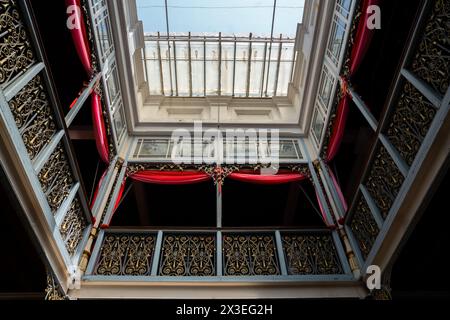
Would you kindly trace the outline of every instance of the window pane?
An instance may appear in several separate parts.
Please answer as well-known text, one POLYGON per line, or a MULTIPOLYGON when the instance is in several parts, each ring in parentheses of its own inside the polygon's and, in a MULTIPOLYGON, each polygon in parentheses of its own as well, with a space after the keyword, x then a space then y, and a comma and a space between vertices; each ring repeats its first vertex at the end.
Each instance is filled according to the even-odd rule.
POLYGON ((178 96, 189 96, 189 53, 188 42, 175 42, 173 45, 175 44, 176 58, 176 63, 177 71, 176 69, 177 80, 178 96))
POLYGON ((330 100, 331 92, 334 83, 334 79, 333 77, 326 66, 324 64, 323 68, 321 81, 319 91, 319 99, 322 104, 325 108, 326 109, 328 109, 328 105, 330 100))
POLYGON ((204 49, 203 42, 191 42, 191 48, 192 70, 192 84, 193 96, 204 96, 204 49))
POLYGON ((293 62, 292 59, 293 59, 294 45, 293 43, 285 43, 282 45, 280 65, 278 76, 277 92, 276 93, 277 96, 286 96, 288 92, 288 88, 290 81, 293 62))
POLYGON ((224 95, 228 95, 228 96, 232 95, 233 78, 234 58, 234 42, 222 42, 222 51, 221 74, 221 94, 224 95))
POLYGON ((333 20, 333 23, 331 37, 328 46, 328 55, 332 60, 337 67, 338 64, 342 49, 343 40, 345 32, 345 23, 342 22, 339 18, 335 16, 333 20))
POLYGON ((159 55, 158 50, 157 41, 146 41, 145 50, 146 50, 145 55, 147 69, 148 75, 147 73, 149 89, 151 95, 161 95, 162 93, 161 83, 160 68, 159 60, 158 55, 159 55))
POLYGON ((266 95, 268 96, 272 96, 274 95, 275 83, 277 76, 277 67, 279 51, 279 44, 277 43, 273 43, 271 49, 269 44, 268 46, 268 51, 267 56, 269 57, 270 55, 270 60, 268 63, 266 74, 266 84, 265 91, 267 88, 266 95))
POLYGON ((248 60, 249 44, 247 43, 238 42, 236 46, 236 62, 235 85, 235 96, 241 97, 246 95, 247 76, 248 64, 248 60))
POLYGON ((206 45, 206 95, 218 95, 218 74, 219 66, 218 61, 219 47, 218 43, 207 42, 206 45))
POLYGON ((263 73, 262 75, 263 69, 265 51, 266 43, 253 43, 252 46, 251 69, 250 74, 250 83, 249 96, 254 97, 261 97, 261 92, 263 73))
POLYGON ((312 132, 313 132, 317 142, 319 146, 322 134, 322 133, 324 126, 324 118, 320 111, 319 111, 317 105, 314 112, 313 121, 312 132))

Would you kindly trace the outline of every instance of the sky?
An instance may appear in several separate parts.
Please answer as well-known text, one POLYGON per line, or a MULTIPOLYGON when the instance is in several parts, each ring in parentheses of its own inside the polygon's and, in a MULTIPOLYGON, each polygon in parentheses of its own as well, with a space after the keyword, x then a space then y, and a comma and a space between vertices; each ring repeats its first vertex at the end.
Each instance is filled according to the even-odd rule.
MULTIPOLYGON (((270 36, 274 0, 168 0, 169 28, 170 32, 191 32, 196 33, 205 32, 229 34, 247 34, 251 31, 254 35, 263 36, 270 36)), ((297 23, 302 20, 304 0, 277 0, 277 5, 274 28, 274 36, 279 36, 280 32, 284 36, 295 37, 297 23)), ((165 0, 136 0, 139 19, 143 21, 144 27, 144 32, 154 32, 158 31, 165 33, 166 29, 165 0)))

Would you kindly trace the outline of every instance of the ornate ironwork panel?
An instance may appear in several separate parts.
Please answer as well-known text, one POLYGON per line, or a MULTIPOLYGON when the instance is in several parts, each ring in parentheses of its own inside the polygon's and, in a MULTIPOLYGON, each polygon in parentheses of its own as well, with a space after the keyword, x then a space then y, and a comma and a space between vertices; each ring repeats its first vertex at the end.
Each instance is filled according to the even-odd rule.
POLYGON ((62 144, 60 143, 53 153, 52 153, 47 162, 41 170, 38 176, 40 183, 45 194, 51 210, 55 213, 62 203, 67 197, 73 185, 74 181, 68 159, 62 144))
POLYGON ((371 166, 371 169, 365 184, 367 189, 376 203, 383 217, 386 218, 393 203, 403 183, 404 178, 387 151, 382 145, 379 145, 371 166))
POLYGON ((365 200, 361 194, 356 206, 353 214, 349 222, 349 225, 358 243, 359 247, 364 259, 366 259, 380 231, 380 230, 365 200))
POLYGON ((155 245, 156 235, 139 233, 129 234, 122 233, 122 234, 111 233, 105 235, 102 245, 99 257, 94 270, 94 274, 99 275, 143 276, 149 276, 151 273, 151 269, 155 245))
POLYGON ((44 299, 50 301, 60 301, 69 300, 68 296, 65 295, 61 287, 53 275, 52 272, 47 270, 47 285, 45 291, 45 295, 44 299))
POLYGON ((10 108, 29 155, 32 161, 49 142, 56 132, 56 125, 53 117, 53 113, 41 76, 38 75, 29 82, 9 103, 10 108))
POLYGON ((216 253, 215 249, 216 243, 216 239, 214 234, 168 234, 164 236, 159 268, 159 275, 164 276, 213 276, 216 274, 215 269, 215 261, 216 253))
POLYGON ((436 0, 433 7, 429 18, 426 24, 424 32, 416 53, 411 64, 411 68, 414 73, 438 92, 444 96, 450 84, 450 4, 449 0, 436 0))
POLYGON ((290 233, 288 234, 282 234, 282 243, 288 271, 288 275, 319 275, 340 274, 344 273, 337 251, 330 233, 290 233))
POLYGON ((336 111, 343 94, 340 87, 339 86, 336 90, 330 110, 330 115, 324 136, 323 141, 324 141, 321 152, 321 157, 326 159, 326 155, 328 150, 328 146, 330 142, 332 133, 332 131, 336 117, 336 111))
POLYGON ((73 202, 70 208, 66 214, 60 227, 60 232, 63 239, 65 243, 67 249, 70 255, 74 254, 79 244, 83 237, 83 233, 86 228, 88 224, 81 205, 80 201, 77 197, 73 202))
POLYGON ((112 125, 110 120, 108 108, 108 104, 106 102, 104 95, 105 90, 103 84, 99 84, 101 85, 96 88, 97 93, 99 94, 101 98, 102 112, 105 125, 106 133, 106 134, 108 138, 109 154, 109 159, 113 159, 117 152, 114 141, 112 125))
POLYGON ((389 139, 399 152, 405 161, 411 166, 420 147, 430 127, 436 113, 436 110, 430 102, 411 84, 408 81, 404 86, 401 94, 391 118, 387 132, 389 139))
POLYGON ((31 43, 23 23, 16 0, 0 0, 0 84, 8 83, 31 66, 36 60, 33 52, 31 43))
POLYGON ((235 234, 225 234, 223 237, 223 267, 225 276, 244 276, 267 275, 279 275, 280 271, 275 241, 274 236, 270 234, 243 234, 237 233, 235 234))

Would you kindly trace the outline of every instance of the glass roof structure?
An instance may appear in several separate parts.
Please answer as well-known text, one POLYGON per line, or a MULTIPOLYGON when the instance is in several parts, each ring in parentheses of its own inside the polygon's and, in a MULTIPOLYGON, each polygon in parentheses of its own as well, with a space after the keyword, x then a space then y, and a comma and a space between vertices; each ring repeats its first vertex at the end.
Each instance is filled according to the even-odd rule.
POLYGON ((170 35, 158 33, 146 33, 143 55, 146 79, 149 86, 150 95, 156 96, 189 97, 223 96, 257 98, 269 98, 275 96, 287 96, 288 86, 291 81, 296 60, 295 39, 281 36, 271 38, 253 36, 252 33, 246 35, 212 34, 170 33, 170 35))

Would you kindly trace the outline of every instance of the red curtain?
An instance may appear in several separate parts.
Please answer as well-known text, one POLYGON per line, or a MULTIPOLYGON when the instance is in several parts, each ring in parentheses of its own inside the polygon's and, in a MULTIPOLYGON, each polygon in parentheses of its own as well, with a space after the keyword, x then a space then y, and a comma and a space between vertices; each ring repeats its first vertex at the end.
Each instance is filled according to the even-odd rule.
POLYGON ((94 91, 91 95, 92 103, 92 114, 93 124, 95 135, 95 139, 98 152, 100 157, 105 163, 109 163, 109 148, 107 135, 104 121, 103 117, 103 113, 100 96, 96 93, 94 91))
POLYGON ((270 185, 282 184, 300 181, 306 179, 306 175, 301 174, 297 173, 282 173, 274 175, 266 175, 246 173, 236 172, 238 173, 233 173, 228 176, 228 178, 238 181, 251 183, 255 184, 270 185))
MULTIPOLYGON (((380 0, 363 0, 361 15, 350 57, 349 76, 348 74, 349 80, 355 74, 360 65, 369 46, 375 29, 371 29, 367 28, 367 22, 369 15, 366 9, 370 6, 379 4, 380 0)), ((337 108, 336 117, 332 130, 327 152, 326 159, 329 162, 335 157, 339 149, 343 136, 347 119, 350 100, 350 96, 346 89, 344 89, 344 94, 337 108)), ((345 87, 347 79, 343 79, 343 87, 345 87)))
POLYGON ((327 171, 330 173, 330 176, 337 192, 338 196, 339 197, 344 210, 344 213, 346 213, 348 209, 348 207, 347 203, 343 194, 340 186, 332 170, 331 169, 327 171))
POLYGON ((345 95, 341 100, 337 108, 335 121, 334 121, 331 134, 330 141, 328 146, 327 155, 327 161, 331 161, 336 155, 338 151, 344 135, 345 127, 348 115, 350 98, 349 95, 345 95))
POLYGON ((141 182, 158 184, 169 185, 177 185, 198 183, 210 180, 212 178, 207 174, 202 172, 196 171, 167 171, 169 172, 160 171, 146 170, 134 174, 130 176, 131 179, 136 180, 141 182))
MULTIPOLYGON (((203 172, 195 171, 167 171, 167 172, 155 170, 144 170, 130 175, 130 178, 134 180, 146 183, 160 184, 163 185, 179 185, 192 184, 204 182, 210 180, 211 176, 203 172)), ((120 203, 123 195, 126 184, 126 178, 122 183, 122 184, 115 202, 113 213, 114 214, 120 203)), ((108 228, 110 224, 103 224, 100 228, 108 228)))
POLYGON ((90 209, 92 209, 95 202, 97 198, 98 194, 98 192, 102 184, 108 170, 107 168, 106 168, 99 181, 93 195, 90 206, 90 209))
POLYGON ((353 44, 350 60, 350 69, 349 67, 350 76, 354 74, 357 70, 360 65, 369 46, 372 39, 373 35, 375 29, 371 29, 367 28, 367 21, 369 17, 369 14, 372 14, 372 12, 367 12, 368 7, 374 5, 379 5, 380 0, 363 0, 361 17, 358 26, 357 33, 356 31, 354 46, 353 44))
POLYGON ((92 73, 91 56, 89 45, 87 41, 87 36, 86 27, 81 15, 81 9, 80 0, 66 0, 66 5, 69 9, 69 7, 75 8, 75 10, 70 10, 68 14, 71 15, 69 21, 75 21, 75 25, 79 26, 81 28, 75 28, 71 29, 71 33, 75 48, 80 59, 85 69, 86 73, 90 75, 92 73))
POLYGON ((326 226, 329 228, 334 228, 334 224, 332 222, 328 221, 327 215, 325 212, 325 210, 322 204, 322 200, 321 202, 320 199, 319 194, 316 189, 316 195, 317 203, 319 204, 320 214, 321 212, 323 222, 325 222, 326 226))
POLYGON ((114 206, 113 213, 115 212, 119 205, 121 201, 126 184, 126 180, 124 180, 121 185, 116 201, 114 206))
MULTIPOLYGON (((80 0, 66 0, 66 7, 72 6, 77 9, 75 11, 69 10, 68 17, 70 19, 75 19, 75 26, 80 26, 70 29, 70 30, 77 53, 84 68, 88 76, 91 77, 93 73, 91 56, 85 23, 81 15, 81 9, 80 0)), ((101 100, 97 93, 93 92, 91 98, 92 112, 94 132, 97 149, 101 158, 105 163, 109 163, 109 147, 102 110, 101 100)))

